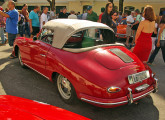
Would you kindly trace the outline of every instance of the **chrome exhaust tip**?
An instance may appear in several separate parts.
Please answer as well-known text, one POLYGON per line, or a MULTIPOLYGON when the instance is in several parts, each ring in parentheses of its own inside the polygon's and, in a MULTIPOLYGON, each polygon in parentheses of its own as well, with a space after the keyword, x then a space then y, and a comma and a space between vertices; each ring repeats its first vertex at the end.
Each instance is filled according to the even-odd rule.
POLYGON ((128 88, 129 93, 127 97, 128 97, 128 104, 132 104, 133 103, 133 99, 132 90, 131 88, 128 88))

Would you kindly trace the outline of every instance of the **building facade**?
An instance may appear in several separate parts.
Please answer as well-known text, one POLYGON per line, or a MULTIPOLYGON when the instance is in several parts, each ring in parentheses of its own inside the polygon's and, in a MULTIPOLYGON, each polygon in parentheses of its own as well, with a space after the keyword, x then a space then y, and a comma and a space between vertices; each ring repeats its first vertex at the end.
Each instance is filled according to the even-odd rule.
MULTIPOLYGON (((92 5, 93 6, 93 10, 97 13, 100 14, 101 10, 101 7, 105 7, 105 4, 109 1, 107 0, 56 0, 56 8, 57 14, 61 8, 66 7, 68 11, 74 10, 75 12, 79 12, 83 13, 88 5, 92 5)), ((160 8, 162 11, 164 7, 165 9, 165 0, 124 0, 124 9, 128 9, 131 8, 136 9, 143 10, 144 7, 149 4, 150 5, 152 5, 154 9, 156 14, 158 15, 160 12, 160 8)), ((17 8, 17 9, 21 9, 23 4, 26 3, 28 4, 30 10, 33 9, 34 6, 37 5, 41 6, 42 9, 44 6, 48 6, 49 8, 49 2, 48 4, 47 0, 17 0, 16 4, 17 8)), ((118 10, 119 6, 119 0, 114 0, 114 4, 116 9, 118 10)), ((3 6, 5 7, 5 3, 3 6)))

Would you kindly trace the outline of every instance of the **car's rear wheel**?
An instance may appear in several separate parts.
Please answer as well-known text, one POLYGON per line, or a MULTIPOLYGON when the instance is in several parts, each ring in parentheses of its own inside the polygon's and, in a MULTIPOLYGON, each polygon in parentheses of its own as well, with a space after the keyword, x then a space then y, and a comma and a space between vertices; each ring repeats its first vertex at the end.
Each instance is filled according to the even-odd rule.
POLYGON ((57 88, 59 93, 61 97, 64 101, 65 102, 69 104, 71 104, 75 103, 76 97, 77 99, 76 93, 74 88, 68 79, 60 74, 59 73, 56 77, 57 88))
POLYGON ((18 54, 19 62, 22 68, 27 68, 22 61, 20 50, 18 50, 18 54))

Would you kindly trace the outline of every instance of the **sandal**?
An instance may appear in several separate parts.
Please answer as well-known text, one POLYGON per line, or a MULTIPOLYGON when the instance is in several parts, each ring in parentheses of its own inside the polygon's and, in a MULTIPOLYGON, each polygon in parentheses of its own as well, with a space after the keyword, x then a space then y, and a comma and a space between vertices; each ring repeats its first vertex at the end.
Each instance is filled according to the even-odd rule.
POLYGON ((16 58, 12 53, 9 58, 12 59, 16 58))

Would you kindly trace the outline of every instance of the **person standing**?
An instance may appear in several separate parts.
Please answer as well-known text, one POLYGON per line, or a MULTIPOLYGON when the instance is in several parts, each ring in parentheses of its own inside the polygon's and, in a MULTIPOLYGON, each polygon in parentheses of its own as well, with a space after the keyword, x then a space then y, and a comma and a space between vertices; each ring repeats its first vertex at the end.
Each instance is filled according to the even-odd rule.
POLYGON ((31 36, 32 39, 36 34, 37 36, 37 32, 38 34, 40 30, 40 25, 38 13, 36 13, 40 11, 40 7, 39 6, 35 6, 33 11, 30 12, 29 17, 30 20, 29 21, 31 36))
POLYGON ((61 13, 60 11, 59 18, 68 18, 67 9, 65 8, 64 7, 61 13))
POLYGON ((53 8, 50 12, 50 20, 52 20, 56 18, 55 13, 55 9, 53 8))
MULTIPOLYGON (((134 22, 134 10, 133 12, 132 10, 131 15, 127 16, 126 20, 127 18, 126 22, 127 21, 126 35, 127 37, 126 43, 126 46, 129 47, 129 40, 133 33, 131 32, 133 32, 131 28, 131 26, 134 22)), ((134 44, 133 40, 132 43, 133 44, 134 44)))
MULTIPOLYGON (((101 23, 108 25, 110 27, 112 27, 112 19, 111 15, 112 17, 113 4, 110 2, 109 1, 106 5, 104 14, 102 16, 101 23)), ((115 37, 113 36, 111 31, 109 30, 101 30, 101 35, 102 33, 103 40, 105 43, 106 44, 115 43, 115 37)))
POLYGON ((31 34, 30 33, 29 21, 29 17, 28 6, 27 4, 24 4, 22 10, 22 15, 24 16, 25 20, 25 32, 28 36, 29 38, 31 34))
POLYGON ((133 50, 133 52, 143 63, 147 63, 148 59, 152 49, 152 41, 151 36, 154 31, 155 27, 155 21, 156 17, 153 9, 152 6, 147 5, 144 10, 144 16, 145 20, 141 22, 140 22, 136 35, 135 40, 135 44, 136 44, 133 50))
POLYGON ((123 18, 122 17, 122 12, 120 10, 118 14, 118 18, 117 22, 120 23, 123 18))
POLYGON ((85 10, 85 11, 82 15, 82 20, 86 20, 87 18, 87 13, 88 15, 87 10, 85 10))
MULTIPOLYGON (((87 20, 91 21, 96 22, 98 21, 98 17, 96 13, 93 11, 92 6, 88 6, 87 9, 87 13, 88 11, 87 16, 87 20)), ((89 37, 94 38, 95 38, 95 31, 96 33, 95 29, 88 29, 89 33, 89 37)))
POLYGON ((160 23, 159 27, 158 38, 155 50, 154 51, 150 57, 149 62, 148 60, 148 64, 152 64, 156 56, 160 49, 161 47, 164 63, 165 61, 165 15, 163 15, 161 20, 160 23))
POLYGON ((21 35, 21 37, 25 37, 25 18, 22 14, 22 11, 19 11, 19 15, 18 28, 18 35, 16 36, 20 37, 21 35))
POLYGON ((136 18, 135 23, 133 23, 131 27, 133 31, 133 42, 132 42, 134 45, 136 32, 137 30, 139 25, 142 20, 142 16, 140 15, 140 11, 141 10, 137 9, 135 11, 136 18))
MULTIPOLYGON (((13 1, 9 1, 8 4, 9 11, 6 13, 4 13, 4 12, 0 10, 0 15, 1 15, 7 18, 6 23, 6 32, 8 33, 8 37, 9 45, 12 46, 13 46, 13 44, 17 35, 18 31, 18 25, 17 27, 19 15, 17 10, 15 8, 15 2, 13 1)), ((10 58, 14 58, 15 57, 12 53, 10 56, 10 58)))
POLYGON ((88 14, 87 15, 87 20, 94 21, 92 22, 97 22, 98 21, 98 17, 96 13, 93 11, 92 6, 88 6, 87 9, 88 14))
POLYGON ((105 9, 103 6, 101 9, 101 14, 99 16, 99 22, 101 22, 102 17, 103 13, 104 15, 105 9))
MULTIPOLYGON (((1 41, 2 41, 0 45, 4 45, 5 43, 4 29, 6 23, 5 20, 5 16, 4 18, 1 14, 0 17, 0 33, 1 41)), ((3 11, 3 9, 0 5, 0 11, 3 11)))
POLYGON ((112 14, 111 18, 112 16, 112 24, 111 28, 113 29, 115 34, 116 34, 117 30, 117 25, 118 25, 116 21, 117 19, 118 13, 115 11, 113 11, 112 14))
POLYGON ((82 19, 82 13, 81 15, 79 11, 77 14, 77 19, 82 19))
POLYGON ((152 39, 152 53, 154 51, 155 47, 155 42, 157 38, 158 28, 160 21, 159 16, 156 16, 155 27, 155 29, 151 37, 152 39))
POLYGON ((77 16, 76 16, 74 11, 71 11, 69 17, 68 15, 68 19, 77 19, 77 16))
POLYGON ((48 22, 48 19, 47 15, 48 11, 48 7, 44 7, 43 10, 43 12, 40 19, 40 29, 42 29, 43 25, 48 22))

